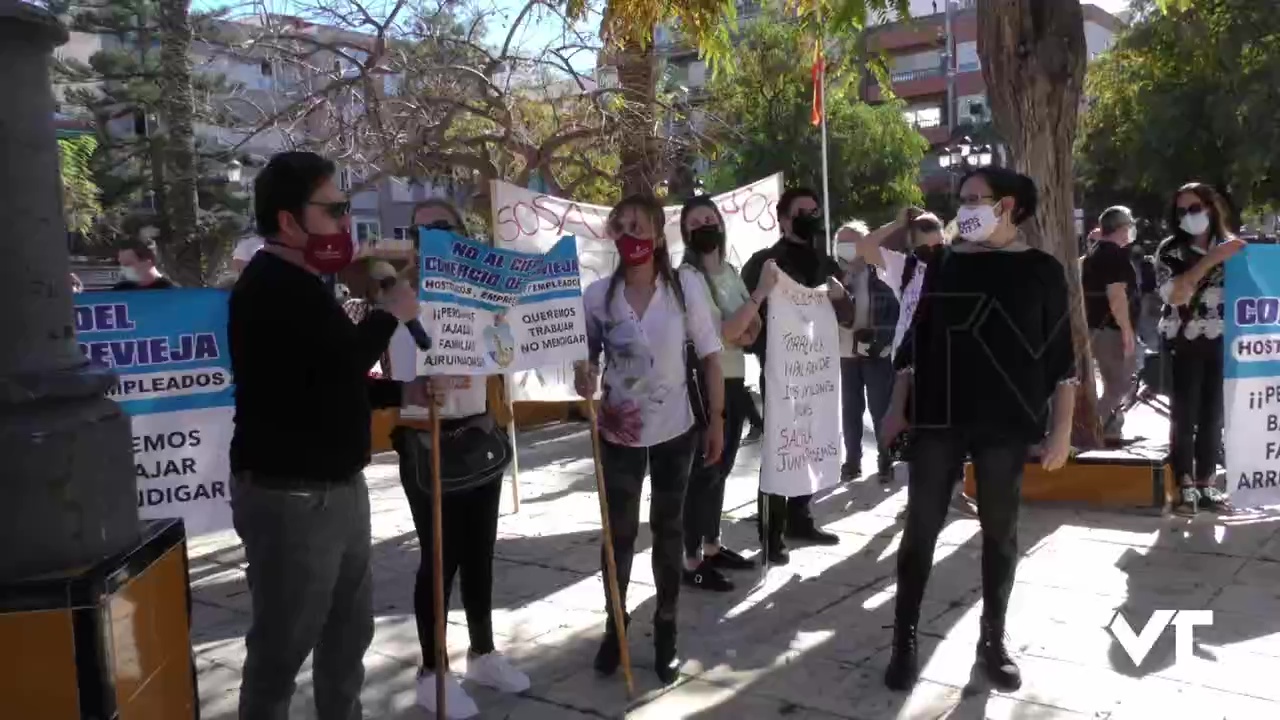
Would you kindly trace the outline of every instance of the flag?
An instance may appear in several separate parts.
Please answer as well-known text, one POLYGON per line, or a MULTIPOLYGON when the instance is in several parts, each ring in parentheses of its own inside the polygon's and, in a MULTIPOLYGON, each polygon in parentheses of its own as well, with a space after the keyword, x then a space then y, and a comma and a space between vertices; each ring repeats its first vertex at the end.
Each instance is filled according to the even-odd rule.
POLYGON ((816 127, 821 125, 823 116, 825 112, 824 103, 824 89, 825 61, 820 39, 815 45, 814 52, 814 59, 812 69, 813 95, 811 117, 811 124, 816 127))

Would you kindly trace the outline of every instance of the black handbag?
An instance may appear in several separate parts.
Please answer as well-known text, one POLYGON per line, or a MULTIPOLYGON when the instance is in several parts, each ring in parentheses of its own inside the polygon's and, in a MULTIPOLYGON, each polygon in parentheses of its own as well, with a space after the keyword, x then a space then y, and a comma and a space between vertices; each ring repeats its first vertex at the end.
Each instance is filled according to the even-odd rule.
POLYGON ((703 364, 697 355, 696 348, 690 336, 687 309, 682 285, 677 273, 673 289, 683 317, 686 338, 684 348, 686 383, 691 411, 693 415, 695 427, 701 431, 710 425, 709 396, 706 390, 707 386, 703 364))
MULTIPOLYGON (((488 413, 465 418, 442 420, 440 426, 440 467, 441 489, 444 494, 465 490, 499 480, 512 460, 513 450, 506 433, 488 413)), ((401 426, 392 433, 395 448, 414 475, 414 481, 423 492, 430 494, 432 489, 431 451, 432 441, 431 431, 401 426)))

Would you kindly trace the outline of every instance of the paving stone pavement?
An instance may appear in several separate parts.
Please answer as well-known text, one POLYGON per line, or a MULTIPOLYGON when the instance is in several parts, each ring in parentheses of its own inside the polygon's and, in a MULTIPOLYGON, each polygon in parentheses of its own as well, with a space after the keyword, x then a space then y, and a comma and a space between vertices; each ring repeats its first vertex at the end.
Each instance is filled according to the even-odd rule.
MULTIPOLYGON (((1026 682, 1018 693, 996 693, 971 678, 980 607, 980 537, 977 519, 953 510, 940 540, 922 621, 923 680, 911 694, 890 693, 880 683, 890 640, 895 559, 906 495, 902 465, 893 484, 857 480, 820 496, 814 506, 819 522, 842 537, 839 546, 797 548, 788 567, 736 575, 739 591, 718 596, 685 589, 681 599, 682 680, 672 688, 660 688, 652 671, 650 542, 642 530, 629 601, 635 619, 630 637, 638 697, 628 702, 622 680, 596 678, 590 664, 604 624, 602 582, 598 568, 599 514, 587 426, 569 424, 520 433, 520 512, 514 514, 508 478, 495 563, 495 626, 499 648, 532 677, 533 688, 517 697, 469 687, 485 718, 520 720, 582 720, 586 718, 788 720, 927 718, 1037 720, 1078 718, 1210 720, 1280 718, 1280 519, 1255 515, 1187 519, 1061 507, 1025 506, 1020 523, 1022 554, 1008 627, 1026 682), (1140 668, 1136 669, 1106 628, 1118 610, 1138 629, 1155 609, 1212 609, 1215 625, 1196 629, 1195 661, 1174 666, 1173 630, 1164 632, 1140 668)), ((366 660, 365 713, 367 718, 424 720, 431 715, 414 706, 414 678, 419 656, 411 599, 419 548, 392 455, 368 468, 373 517, 376 633, 366 660)), ((192 540, 193 632, 204 720, 234 719, 250 604, 243 573, 243 553, 233 532, 192 540)), ((724 533, 727 546, 755 551, 753 515, 759 445, 745 447, 728 487, 724 533)), ((466 623, 455 592, 447 636, 454 667, 465 667, 466 623)), ((301 674, 291 718, 313 718, 309 662, 301 674)))

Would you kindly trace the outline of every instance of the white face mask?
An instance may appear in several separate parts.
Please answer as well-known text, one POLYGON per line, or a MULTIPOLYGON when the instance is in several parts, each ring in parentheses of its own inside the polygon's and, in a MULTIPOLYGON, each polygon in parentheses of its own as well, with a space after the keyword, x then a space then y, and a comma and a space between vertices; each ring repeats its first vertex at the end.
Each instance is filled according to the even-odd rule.
POLYGON ((983 242, 991 236, 999 222, 999 218, 995 213, 994 206, 981 205, 977 207, 961 207, 957 214, 956 221, 957 231, 965 240, 973 242, 983 242))
POLYGON ((857 256, 857 248, 855 244, 851 243, 839 243, 836 247, 836 255, 839 260, 848 263, 852 263, 857 256))
POLYGON ((140 281, 141 275, 135 266, 121 266, 121 272, 122 276, 126 281, 135 283, 140 281))
POLYGON ((1208 230, 1210 222, 1208 215, 1202 211, 1198 213, 1189 213, 1183 217, 1180 223, 1180 227, 1185 231, 1193 236, 1197 236, 1202 234, 1208 230))
POLYGON ((1136 241, 1137 237, 1137 231, 1135 226, 1129 226, 1127 234, 1128 243, 1132 243, 1136 241))

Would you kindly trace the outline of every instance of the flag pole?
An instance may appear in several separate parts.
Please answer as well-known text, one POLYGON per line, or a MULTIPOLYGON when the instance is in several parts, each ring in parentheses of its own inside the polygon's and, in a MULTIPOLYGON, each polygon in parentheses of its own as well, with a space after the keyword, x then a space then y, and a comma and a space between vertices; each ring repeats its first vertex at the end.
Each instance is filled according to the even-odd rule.
POLYGON ((832 237, 830 211, 828 155, 827 106, 825 94, 826 62, 824 33, 822 23, 822 2, 820 0, 815 4, 818 29, 818 38, 820 58, 819 67, 819 94, 821 101, 820 112, 822 189, 823 199, 824 224, 826 235, 826 245, 828 254, 834 254, 834 248, 832 244, 832 237))

